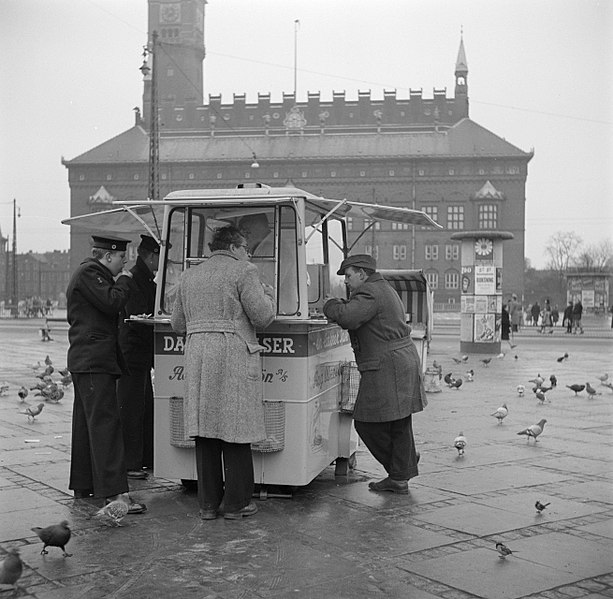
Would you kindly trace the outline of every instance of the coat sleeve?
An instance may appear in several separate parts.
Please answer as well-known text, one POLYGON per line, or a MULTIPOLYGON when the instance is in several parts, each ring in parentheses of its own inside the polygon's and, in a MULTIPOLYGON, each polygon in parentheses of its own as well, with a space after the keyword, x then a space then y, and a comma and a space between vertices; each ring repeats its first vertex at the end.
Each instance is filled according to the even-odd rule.
POLYGON ((253 325, 257 327, 263 328, 267 326, 274 320, 275 314, 274 300, 269 296, 265 294, 264 289, 260 281, 258 271, 255 265, 251 264, 239 278, 237 284, 238 292, 241 304, 245 313, 253 325))
POLYGON ((105 279, 93 269, 85 269, 81 274, 78 286, 81 293, 85 299, 101 312, 107 314, 117 314, 123 309, 129 298, 129 288, 130 278, 126 276, 121 276, 114 284, 105 279))
POLYGON ((171 325, 173 330, 178 333, 186 333, 186 318, 184 310, 182 298, 183 284, 183 279, 182 279, 177 293, 176 294, 175 300, 171 316, 171 325))
POLYGON ((323 310, 325 315, 345 329, 352 330, 357 329, 367 322, 374 318, 377 312, 377 303, 372 291, 368 285, 363 285, 351 297, 348 301, 337 299, 329 300, 324 306, 323 310))

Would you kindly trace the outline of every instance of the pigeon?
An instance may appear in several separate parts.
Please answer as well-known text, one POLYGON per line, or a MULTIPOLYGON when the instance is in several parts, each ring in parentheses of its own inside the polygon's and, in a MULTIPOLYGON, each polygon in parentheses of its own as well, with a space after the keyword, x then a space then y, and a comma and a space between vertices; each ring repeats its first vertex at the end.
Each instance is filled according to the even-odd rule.
POLYGON ((526 435, 528 440, 532 437, 537 443, 537 438, 543 431, 545 424, 547 421, 546 419, 542 419, 536 424, 534 424, 521 431, 516 434, 519 435, 526 435))
POLYGON ((527 381, 533 383, 539 387, 543 384, 544 380, 544 378, 539 374, 533 379, 529 379, 531 380, 527 381))
POLYGON ((106 505, 95 513, 94 517, 99 519, 109 526, 121 526, 120 521, 127 515, 130 502, 129 493, 124 493, 117 496, 117 498, 106 505))
POLYGON ((64 520, 60 524, 48 526, 44 528, 36 527, 31 528, 32 531, 37 534, 44 544, 41 554, 48 554, 46 547, 57 547, 62 549, 64 557, 69 557, 73 554, 66 553, 65 546, 71 538, 71 532, 68 521, 64 520))
POLYGON ((561 363, 562 362, 566 359, 568 359, 569 355, 569 354, 565 352, 562 356, 557 358, 557 362, 561 363))
POLYGON ((62 399, 64 395, 64 390, 58 387, 57 383, 51 383, 41 391, 40 395, 47 401, 50 401, 54 403, 58 403, 62 399))
POLYGON ((30 390, 36 390, 40 391, 46 387, 51 381, 40 381, 35 384, 35 385, 30 387, 30 390))
POLYGON ((551 504, 549 503, 551 502, 543 504, 538 499, 535 504, 535 507, 536 509, 539 514, 542 513, 545 508, 551 504))
POLYGON ((464 451, 467 443, 466 438, 463 433, 464 432, 460 432, 458 436, 454 439, 454 447, 458 450, 458 454, 459 456, 463 456, 464 455, 464 451))
POLYGON ((1 383, 0 386, 0 396, 4 396, 4 395, 8 394, 10 387, 9 383, 5 381, 6 382, 1 383))
POLYGON ((508 556, 513 554, 513 553, 504 543, 500 542, 496 542, 496 550, 498 551, 500 559, 504 559, 508 556))
POLYGON ((20 558, 18 549, 13 547, 9 549, 6 557, 0 566, 0 584, 12 585, 16 591, 18 588, 17 582, 22 574, 23 568, 23 563, 20 558))
POLYGON ((433 369, 437 371, 439 380, 442 378, 442 366, 439 364, 438 364, 436 360, 434 360, 432 365, 433 369))
POLYGON ((469 360, 469 356, 467 355, 462 355, 461 360, 465 363, 469 360))
POLYGON ((450 372, 444 376, 444 381, 447 385, 451 386, 451 385, 455 379, 453 377, 452 373, 450 372))
POLYGON ((519 397, 523 397, 525 393, 525 386, 520 384, 521 385, 517 385, 517 392, 519 397))
POLYGON ((29 392, 28 388, 22 385, 18 391, 18 395, 20 398, 21 402, 24 402, 26 397, 28 396, 29 392))
POLYGON ((467 382, 473 382, 474 378, 474 370, 472 369, 468 371, 465 374, 467 382))
POLYGON ((486 359, 481 359, 483 366, 488 366, 492 359, 493 358, 484 358, 486 359))
POLYGON ((72 385, 72 376, 70 372, 67 372, 67 374, 62 374, 60 381, 63 387, 68 387, 71 383, 72 385))
POLYGON ((451 388, 459 389, 463 383, 463 382, 462 378, 456 378, 458 379, 454 379, 449 386, 451 388))
POLYGON ((586 382, 586 384, 585 389, 589 396, 591 397, 597 394, 599 394, 598 393, 595 388, 592 387, 589 382, 586 382))
POLYGON ((607 381, 609 377, 608 373, 605 373, 604 375, 596 377, 600 380, 601 384, 606 382, 607 381))
POLYGON ((546 397, 545 393, 544 393, 540 390, 536 392, 536 397, 541 403, 542 405, 545 401, 546 397))
POLYGON ((50 377, 52 373, 56 370, 52 367, 54 366, 48 365, 45 370, 41 373, 36 374, 36 377, 41 379, 45 379, 45 377, 50 377))
POLYGON ((613 391, 613 383, 605 382, 603 382, 602 385, 608 388, 613 391))
POLYGON ((508 415, 508 408, 506 404, 507 403, 504 403, 493 413, 490 415, 497 418, 499 424, 502 424, 503 419, 508 415))
POLYGON ((453 361, 457 364, 461 364, 462 362, 462 360, 454 357, 452 357, 453 361))
POLYGON ((573 384, 571 385, 567 385, 565 386, 575 392, 575 396, 577 396, 577 394, 585 389, 585 385, 577 384, 573 384))
POLYGON ((29 368, 35 372, 39 370, 42 366, 41 362, 39 361, 36 363, 25 365, 29 368))
POLYGON ((557 385, 557 378, 555 375, 551 375, 549 378, 551 385, 551 387, 556 387, 557 385))
POLYGON ((47 355, 44 361, 47 366, 51 366, 52 364, 52 360, 51 360, 49 355, 47 355))
POLYGON ((44 407, 44 403, 40 403, 36 406, 32 406, 28 407, 24 412, 21 413, 28 415, 28 421, 34 421, 36 416, 39 415, 42 411, 44 407))
POLYGON ((506 354, 504 353, 506 352, 503 352, 499 353, 496 357, 499 359, 504 359, 506 354))
POLYGON ((520 357, 516 354, 514 357, 515 360, 518 360, 519 358, 520 357))

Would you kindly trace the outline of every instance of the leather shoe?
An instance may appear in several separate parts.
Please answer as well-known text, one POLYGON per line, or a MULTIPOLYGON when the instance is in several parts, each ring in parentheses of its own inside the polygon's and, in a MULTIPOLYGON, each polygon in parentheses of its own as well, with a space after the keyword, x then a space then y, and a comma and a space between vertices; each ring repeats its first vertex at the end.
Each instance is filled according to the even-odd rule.
POLYGON ((388 477, 377 482, 370 482, 368 486, 371 490, 379 492, 389 492, 401 494, 408 494, 408 481, 397 481, 388 477))
POLYGON ((74 499, 85 499, 93 497, 94 493, 92 489, 77 489, 73 490, 74 499))
POLYGON ((199 514, 200 519, 205 520, 213 520, 217 518, 218 514, 217 510, 215 509, 200 509, 199 514))
POLYGON ((146 479, 148 475, 144 470, 128 470, 127 473, 127 477, 133 479, 146 479))
POLYGON ((249 504, 240 510, 235 512, 228 512, 224 513, 224 519, 235 520, 241 519, 255 514, 258 512, 258 507, 254 502, 250 502, 249 504))

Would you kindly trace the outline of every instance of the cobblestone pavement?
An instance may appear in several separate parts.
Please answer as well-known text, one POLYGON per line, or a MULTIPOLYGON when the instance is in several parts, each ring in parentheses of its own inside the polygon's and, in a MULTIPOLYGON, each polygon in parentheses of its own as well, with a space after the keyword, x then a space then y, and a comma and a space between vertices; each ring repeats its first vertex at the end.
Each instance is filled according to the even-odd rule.
POLYGON ((21 404, 17 392, 19 386, 36 382, 29 365, 50 356, 56 366, 65 366, 66 329, 53 329, 53 342, 42 343, 36 322, 0 321, 0 380, 9 385, 0 398, 0 559, 9 547, 18 547, 25 566, 17 591, 1 585, 0 595, 43 599, 189 597, 208 599, 269 598, 405 598, 416 599, 613 597, 613 551, 612 434, 613 392, 596 378, 607 371, 613 379, 613 337, 605 331, 576 337, 517 335, 517 346, 485 367, 475 355, 459 366, 451 358, 460 356, 458 338, 448 334, 434 337, 429 358, 466 381, 457 391, 442 385, 441 393, 430 393, 427 410, 413 418, 416 438, 421 453, 420 476, 410 482, 409 496, 376 494, 368 490, 367 481, 384 475, 365 449, 358 451, 357 467, 346 476, 336 477, 332 466, 306 487, 296 489, 292 499, 272 498, 258 501, 259 514, 241 521, 201 521, 197 516, 197 497, 176 482, 155 478, 131 483, 133 497, 148 504, 147 513, 127 517, 122 528, 107 528, 90 519, 98 502, 73 499, 67 488, 72 390, 57 404, 48 403, 33 422, 21 411, 38 400, 31 395, 21 404), (66 559, 56 547, 41 555, 42 544, 30 528, 53 523, 69 519, 73 533, 66 559), (533 395, 529 378, 555 374, 559 381, 542 405, 533 395), (515 434, 543 417, 548 421, 537 442, 515 434), (598 394, 574 393, 565 386, 590 381, 598 394), (459 456, 452 443, 461 430, 467 438, 465 456, 459 456), (510 413, 500 425, 490 414, 504 402, 510 413), (496 540, 505 543, 514 553, 502 560, 494 548, 496 540), (541 515, 534 508, 535 500, 551 503, 541 515), (526 385, 525 397, 518 397, 517 384, 526 385), (468 369, 474 369, 474 382, 465 380, 468 369), (557 362, 566 351, 568 358, 557 362))

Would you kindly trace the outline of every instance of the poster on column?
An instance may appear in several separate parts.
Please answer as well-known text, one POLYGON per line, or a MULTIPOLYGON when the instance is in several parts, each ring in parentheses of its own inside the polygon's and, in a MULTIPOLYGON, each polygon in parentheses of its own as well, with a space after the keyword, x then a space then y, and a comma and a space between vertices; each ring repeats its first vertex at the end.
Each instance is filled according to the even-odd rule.
POLYGON ((478 343, 493 343, 495 340, 495 314, 476 314, 474 324, 474 341, 478 343))
POLYGON ((485 266, 475 265, 475 295, 492 295, 496 293, 496 266, 485 266))

